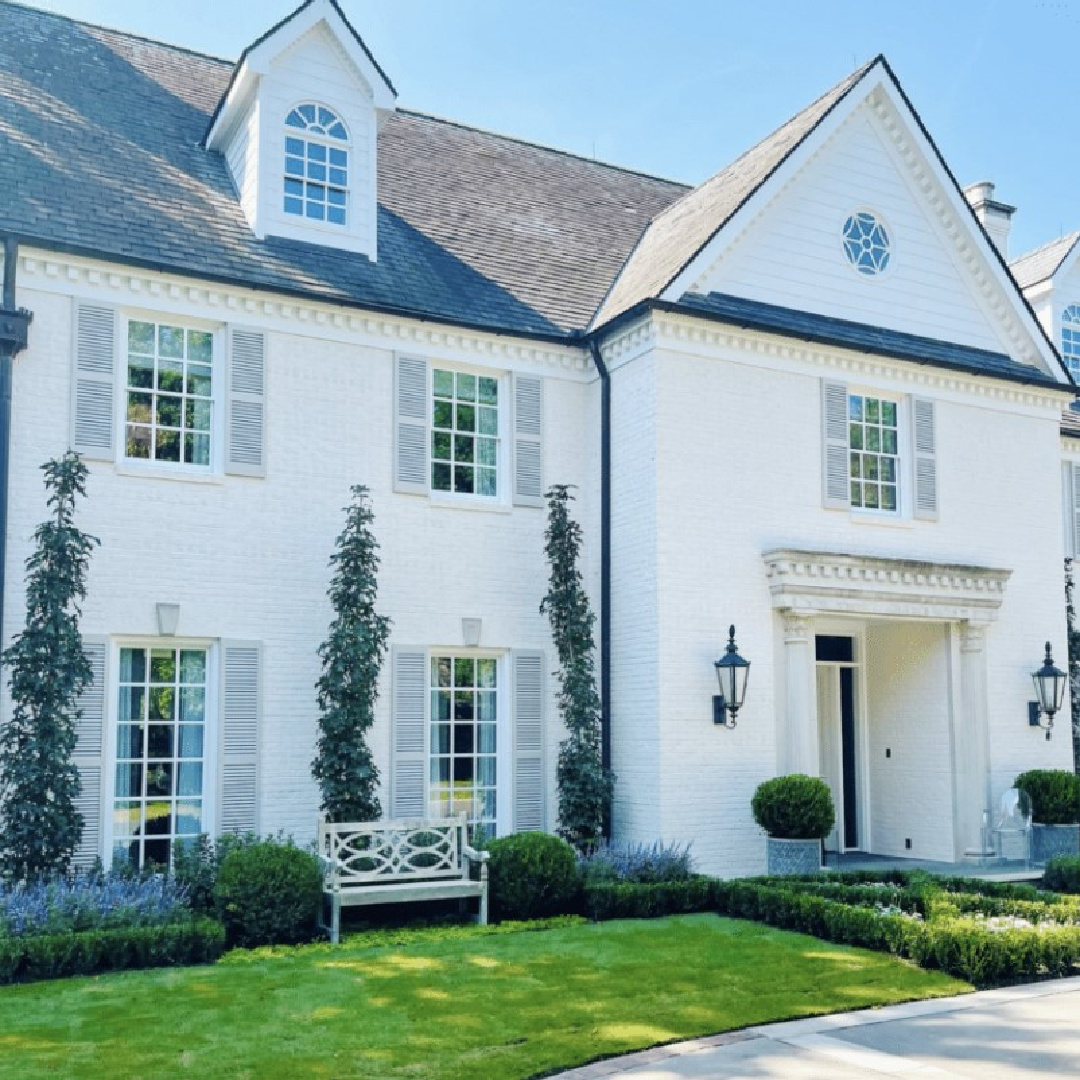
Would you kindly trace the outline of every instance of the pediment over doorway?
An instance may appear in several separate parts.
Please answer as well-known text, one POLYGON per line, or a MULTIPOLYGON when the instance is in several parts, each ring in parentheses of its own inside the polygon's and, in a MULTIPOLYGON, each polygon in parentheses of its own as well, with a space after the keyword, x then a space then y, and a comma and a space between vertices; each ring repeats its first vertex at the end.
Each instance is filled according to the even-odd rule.
POLYGON ((808 615, 829 614, 978 622, 990 622, 996 619, 1012 571, 1007 569, 830 552, 777 549, 763 553, 774 609, 808 615))

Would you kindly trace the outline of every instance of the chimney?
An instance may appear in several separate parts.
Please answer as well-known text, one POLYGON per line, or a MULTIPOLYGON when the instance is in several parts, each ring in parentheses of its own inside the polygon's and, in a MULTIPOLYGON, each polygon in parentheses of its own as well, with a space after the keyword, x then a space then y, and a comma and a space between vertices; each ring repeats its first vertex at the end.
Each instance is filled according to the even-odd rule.
POLYGON ((981 181, 970 185, 964 189, 964 194, 984 228, 997 248, 1003 259, 1008 260, 1008 235, 1010 230, 1011 218, 1017 207, 995 201, 994 196, 995 184, 989 181, 981 181))

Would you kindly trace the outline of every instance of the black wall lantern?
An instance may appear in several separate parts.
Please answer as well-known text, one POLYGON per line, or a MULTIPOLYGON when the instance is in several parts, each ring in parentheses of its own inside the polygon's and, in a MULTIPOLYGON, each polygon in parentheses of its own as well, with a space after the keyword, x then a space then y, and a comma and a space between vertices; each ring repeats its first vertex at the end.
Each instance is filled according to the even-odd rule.
POLYGON ((1037 701, 1029 702, 1029 722, 1031 726, 1037 726, 1045 729, 1047 741, 1051 739, 1054 717, 1061 708, 1068 679, 1067 673, 1054 666, 1050 641, 1045 644, 1046 655, 1042 667, 1032 674, 1037 701), (1041 721, 1045 714, 1046 722, 1041 721))
POLYGON ((731 625, 725 654, 714 663, 719 683, 720 693, 713 698, 713 718, 715 724, 731 728, 736 727, 736 715, 744 702, 750 663, 739 655, 735 642, 735 626, 731 625))

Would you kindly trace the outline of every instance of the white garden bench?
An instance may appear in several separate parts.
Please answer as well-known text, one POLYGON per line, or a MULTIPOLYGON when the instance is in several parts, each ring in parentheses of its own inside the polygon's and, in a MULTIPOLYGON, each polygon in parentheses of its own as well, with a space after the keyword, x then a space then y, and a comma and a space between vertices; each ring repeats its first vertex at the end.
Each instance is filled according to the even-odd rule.
POLYGON ((333 823, 320 818, 317 849, 324 872, 323 889, 332 909, 329 928, 332 943, 338 943, 340 935, 341 907, 375 905, 395 902, 479 898, 478 923, 487 924, 488 879, 487 852, 479 852, 467 843, 467 821, 465 815, 452 818, 354 823, 333 823), (471 878, 472 866, 479 866, 479 880, 471 878))

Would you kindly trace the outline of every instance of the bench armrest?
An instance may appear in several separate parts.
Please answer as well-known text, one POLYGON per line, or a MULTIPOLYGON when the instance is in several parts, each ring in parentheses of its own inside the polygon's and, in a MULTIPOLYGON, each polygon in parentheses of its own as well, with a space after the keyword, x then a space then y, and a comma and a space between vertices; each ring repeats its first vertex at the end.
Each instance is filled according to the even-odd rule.
POLYGON ((461 848, 463 857, 473 862, 483 863, 487 862, 491 854, 487 851, 479 851, 467 844, 463 844, 461 848))

